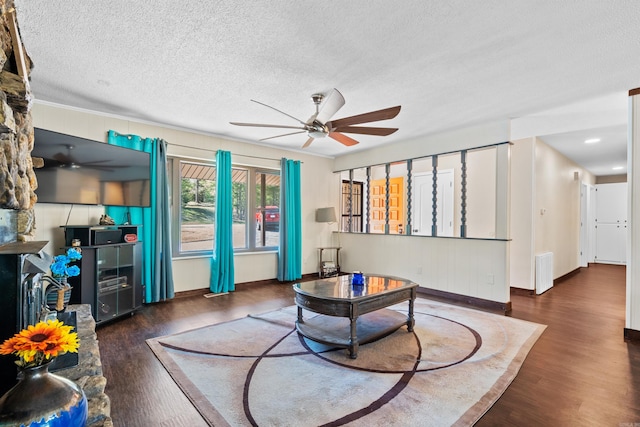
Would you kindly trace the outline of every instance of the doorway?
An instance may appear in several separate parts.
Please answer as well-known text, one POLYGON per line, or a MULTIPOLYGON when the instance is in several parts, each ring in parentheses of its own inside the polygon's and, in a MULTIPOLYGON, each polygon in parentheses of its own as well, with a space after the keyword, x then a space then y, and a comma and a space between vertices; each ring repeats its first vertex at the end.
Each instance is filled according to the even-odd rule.
MULTIPOLYGON (((411 234, 415 235, 432 236, 433 214, 433 173, 421 173, 414 175, 414 184, 412 198, 414 202, 412 217, 414 220, 411 234)), ((437 214, 436 219, 437 229, 436 236, 453 236, 454 222, 454 193, 453 188, 454 176, 453 169, 437 171, 437 182, 436 205, 437 214)))

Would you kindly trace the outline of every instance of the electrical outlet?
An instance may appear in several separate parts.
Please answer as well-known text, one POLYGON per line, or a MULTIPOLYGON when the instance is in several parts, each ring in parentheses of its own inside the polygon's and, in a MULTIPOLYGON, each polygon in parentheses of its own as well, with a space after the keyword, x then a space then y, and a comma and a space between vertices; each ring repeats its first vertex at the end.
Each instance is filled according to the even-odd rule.
POLYGON ((494 284, 494 276, 493 274, 489 274, 488 276, 487 274, 487 284, 492 285, 494 284))
POLYGON ((422 268, 420 265, 417 269, 417 274, 422 274, 422 268))

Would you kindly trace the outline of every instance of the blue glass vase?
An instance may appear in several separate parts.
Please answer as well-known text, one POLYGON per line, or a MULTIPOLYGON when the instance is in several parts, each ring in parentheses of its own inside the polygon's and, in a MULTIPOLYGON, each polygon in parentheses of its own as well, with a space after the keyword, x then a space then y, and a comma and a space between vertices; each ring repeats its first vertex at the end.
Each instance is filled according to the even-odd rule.
POLYGON ((0 426, 51 427, 83 427, 86 423, 88 412, 88 403, 83 391, 75 382, 48 372, 50 362, 43 365, 22 370, 17 384, 0 398, 0 426))
POLYGON ((352 274, 352 285, 364 285, 364 277, 362 273, 357 271, 352 274))

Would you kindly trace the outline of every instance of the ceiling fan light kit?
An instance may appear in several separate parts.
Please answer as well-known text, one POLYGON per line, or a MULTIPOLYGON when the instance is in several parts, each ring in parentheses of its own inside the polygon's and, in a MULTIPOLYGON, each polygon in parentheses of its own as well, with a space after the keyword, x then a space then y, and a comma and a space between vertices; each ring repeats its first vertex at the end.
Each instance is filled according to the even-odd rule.
POLYGON ((401 106, 397 106, 330 121, 331 117, 345 104, 344 96, 336 89, 332 89, 327 96, 321 93, 316 93, 310 96, 316 107, 316 111, 306 122, 266 104, 253 100, 252 101, 272 109, 297 121, 301 126, 232 122, 230 124, 238 126, 260 127, 290 129, 298 129, 298 131, 261 139, 260 141, 303 133, 307 132, 308 138, 302 148, 308 147, 315 139, 329 137, 346 146, 352 146, 360 142, 344 134, 346 133, 380 136, 387 136, 395 132, 399 128, 368 127, 355 125, 392 119, 399 114, 401 106))

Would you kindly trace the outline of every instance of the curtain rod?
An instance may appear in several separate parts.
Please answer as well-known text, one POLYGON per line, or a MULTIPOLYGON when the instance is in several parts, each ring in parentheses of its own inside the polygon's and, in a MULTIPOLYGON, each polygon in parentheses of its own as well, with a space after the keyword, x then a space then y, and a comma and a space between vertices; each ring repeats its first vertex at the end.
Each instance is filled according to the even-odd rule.
MULTIPOLYGON (((260 159, 267 160, 271 160, 275 161, 280 162, 281 158, 273 158, 257 156, 249 155, 242 154, 232 153, 232 156, 238 156, 242 157, 260 159)), ((181 144, 167 142, 168 145, 172 145, 190 149, 206 151, 214 153, 218 151, 219 150, 215 150, 195 147, 181 144)), ((300 163, 304 163, 301 160, 300 163)))

